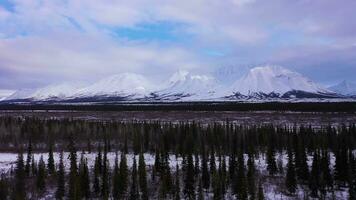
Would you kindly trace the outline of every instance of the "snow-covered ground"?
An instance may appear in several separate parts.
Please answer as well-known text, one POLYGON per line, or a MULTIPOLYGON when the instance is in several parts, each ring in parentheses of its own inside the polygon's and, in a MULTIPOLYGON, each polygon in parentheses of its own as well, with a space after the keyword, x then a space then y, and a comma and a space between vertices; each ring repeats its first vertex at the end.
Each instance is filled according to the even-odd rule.
MULTIPOLYGON (((284 186, 284 178, 279 175, 272 177, 268 176, 266 160, 265 159, 265 154, 261 154, 255 158, 255 163, 256 169, 259 173, 263 175, 263 185, 265 196, 267 200, 272 200, 276 199, 280 200, 293 199, 304 199, 305 195, 308 195, 303 188, 304 186, 299 185, 295 196, 290 196, 286 195, 285 192, 281 191, 281 185, 284 186)), ((4 173, 12 169, 15 169, 17 157, 17 153, 0 153, 0 172, 4 173)), ((282 165, 285 169, 288 161, 286 151, 281 154, 277 154, 276 159, 277 165, 282 165)), ((177 159, 175 155, 169 155, 169 162, 172 172, 176 171, 175 170, 176 164, 181 165, 182 161, 181 157, 177 159)), ((153 154, 144 153, 144 156, 147 168, 151 168, 154 164, 155 159, 153 154)), ((83 156, 88 160, 89 167, 93 167, 97 153, 84 153, 83 156)), ((348 191, 345 187, 343 190, 337 191, 336 190, 335 194, 336 199, 346 199, 348 196, 348 191)), ((111 152, 106 155, 109 161, 111 170, 114 166, 116 154, 117 153, 111 152)), ((38 161, 42 155, 44 160, 46 163, 48 158, 48 153, 35 153, 34 156, 35 160, 38 161)), ((127 155, 127 163, 130 169, 132 165, 134 155, 132 153, 127 155)), ((69 168, 68 152, 64 152, 64 162, 67 172, 69 168)), ((335 157, 331 152, 330 157, 330 169, 332 170, 335 164, 335 157)), ((56 164, 59 160, 59 153, 54 153, 54 158, 56 164)), ((311 168, 312 161, 312 157, 310 154, 308 157, 308 164, 311 168)), ((82 151, 77 153, 78 158, 78 162, 81 157, 82 151)), ((231 197, 231 192, 227 191, 226 198, 231 197)), ((246 164, 248 159, 248 155, 244 155, 245 163, 246 164)), ((219 166, 219 160, 216 156, 216 166, 219 166)), ((328 193, 328 198, 327 199, 332 197, 332 193, 328 193)), ((226 157, 226 162, 228 165, 228 157, 226 157)), ((24 154, 24 160, 26 160, 26 154, 24 154)), ((138 157, 136 154, 136 159, 138 163, 138 157)), ((207 194, 208 197, 213 195, 211 194, 207 194)))

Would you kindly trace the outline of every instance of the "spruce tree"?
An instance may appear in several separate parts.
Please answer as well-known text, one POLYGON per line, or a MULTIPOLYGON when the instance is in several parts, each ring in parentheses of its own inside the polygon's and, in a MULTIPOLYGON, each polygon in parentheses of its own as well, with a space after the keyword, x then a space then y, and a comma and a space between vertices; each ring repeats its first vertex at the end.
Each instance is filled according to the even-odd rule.
POLYGON ((30 138, 28 145, 27 154, 25 169, 25 172, 27 176, 30 176, 31 165, 32 153, 32 143, 30 138))
POLYGON ((48 159, 47 163, 48 173, 50 174, 54 174, 55 172, 55 166, 53 152, 53 146, 51 143, 49 146, 48 159))
POLYGON ((278 171, 275 157, 275 151, 273 145, 269 145, 267 151, 267 169, 269 173, 269 175, 274 176, 277 172, 278 171))
POLYGON ((4 174, 1 174, 0 177, 0 199, 5 200, 8 198, 9 192, 9 184, 4 174))
POLYGON ((255 163, 254 159, 253 154, 250 153, 248 157, 248 161, 247 164, 248 168, 247 177, 248 193, 250 197, 250 200, 254 200, 256 196, 255 194, 256 192, 255 174, 255 163))
POLYGON ((288 160, 287 169, 286 180, 285 182, 287 190, 290 194, 294 194, 296 191, 296 186, 297 188, 295 173, 295 168, 292 151, 289 148, 288 153, 288 160))
POLYGON ((175 187, 174 196, 174 200, 178 200, 182 199, 180 197, 180 182, 179 167, 177 163, 176 167, 175 178, 175 187))
POLYGON ((120 176, 118 160, 118 153, 116 153, 114 168, 113 173, 113 179, 112 177, 113 184, 113 188, 112 195, 114 199, 114 200, 118 200, 120 197, 119 189, 120 185, 120 176))
POLYGON ((137 200, 139 197, 138 185, 137 176, 137 168, 136 159, 134 155, 133 159, 133 163, 131 175, 131 183, 130 194, 130 198, 128 199, 133 200, 137 200))
POLYGON ((221 185, 221 181, 219 173, 215 171, 212 175, 212 181, 213 195, 213 199, 216 200, 220 200, 224 199, 222 197, 221 185))
POLYGON ((207 160, 205 152, 203 152, 201 164, 202 164, 202 170, 201 168, 202 175, 201 180, 202 178, 202 185, 203 187, 206 191, 209 190, 210 184, 210 175, 208 167, 207 160))
POLYGON ((46 184, 45 182, 46 178, 46 166, 42 156, 42 154, 38 163, 38 173, 36 177, 36 185, 38 192, 40 195, 40 196, 44 193, 46 184))
POLYGON ((31 171, 32 175, 36 175, 37 173, 37 164, 35 160, 34 155, 32 155, 31 162, 31 171))
POLYGON ((190 152, 187 156, 187 163, 185 175, 184 186, 184 194, 186 199, 191 200, 195 199, 195 191, 194 182, 195 184, 194 175, 194 167, 192 155, 190 152))
POLYGON ((90 198, 90 186, 89 171, 87 161, 86 157, 85 159, 83 153, 81 156, 79 167, 79 174, 81 194, 81 198, 88 199, 90 198))
POLYGON ((127 164, 126 155, 123 153, 121 154, 120 167, 119 171, 120 175, 120 183, 118 188, 119 190, 119 194, 120 198, 124 198, 127 190, 128 184, 128 168, 127 164))
POLYGON ((204 194, 202 183, 202 181, 203 180, 199 179, 198 190, 198 198, 197 196, 198 200, 204 200, 205 199, 204 194))
POLYGON ((59 163, 58 167, 57 178, 57 187, 55 197, 56 195, 56 199, 61 200, 64 198, 65 192, 65 173, 63 159, 63 152, 61 152, 60 155, 59 163))
POLYGON ((236 173, 234 181, 235 181, 235 193, 238 199, 244 200, 247 199, 247 190, 245 172, 245 166, 244 159, 242 151, 240 151, 238 158, 238 164, 236 173))
POLYGON ((139 164, 138 168, 139 178, 139 183, 141 194, 141 200, 148 200, 148 196, 147 181, 146 166, 144 158, 142 151, 139 156, 139 164))
POLYGON ((95 159, 94 163, 93 176, 93 187, 94 197, 98 197, 100 193, 100 179, 101 163, 101 153, 98 153, 98 154, 95 159))
POLYGON ((25 200, 26 198, 26 194, 25 187, 26 189, 25 180, 25 173, 23 155, 21 151, 19 152, 17 159, 15 173, 15 187, 13 193, 13 199, 16 200, 25 200))
POLYGON ((68 185, 69 191, 68 196, 70 200, 76 200, 80 198, 80 190, 78 186, 78 176, 77 157, 76 150, 73 136, 72 134, 69 140, 68 150, 69 150, 70 169, 69 176, 69 181, 68 185))
POLYGON ((299 154, 298 159, 296 156, 296 172, 297 176, 300 180, 304 182, 308 181, 309 177, 309 170, 307 162, 307 157, 304 145, 303 143, 298 149, 299 154))
POLYGON ((265 199, 264 194, 264 193, 261 181, 260 180, 258 186, 258 190, 257 199, 260 200, 264 200, 265 199))
POLYGON ((103 158, 102 171, 102 180, 101 191, 101 195, 102 199, 108 199, 109 197, 109 187, 108 183, 109 175, 108 176, 109 171, 109 167, 108 162, 109 162, 107 158, 107 146, 105 145, 103 158))
POLYGON ((317 198, 318 196, 318 191, 320 184, 319 186, 320 170, 320 166, 319 155, 318 151, 315 151, 314 153, 312 167, 309 182, 309 186, 311 193, 311 197, 317 198))

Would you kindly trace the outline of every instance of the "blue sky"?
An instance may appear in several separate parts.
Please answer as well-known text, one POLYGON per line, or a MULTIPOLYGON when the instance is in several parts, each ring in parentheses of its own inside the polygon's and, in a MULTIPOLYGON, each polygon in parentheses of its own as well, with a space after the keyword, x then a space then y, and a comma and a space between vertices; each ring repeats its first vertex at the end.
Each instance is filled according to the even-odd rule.
POLYGON ((221 67, 232 66, 243 71, 250 67, 267 63, 280 65, 302 73, 324 85, 328 85, 344 80, 356 81, 356 29, 355 12, 356 2, 352 0, 329 1, 321 0, 299 0, 295 1, 275 0, 268 1, 258 0, 218 0, 172 1, 158 0, 154 1, 144 0, 121 1, 115 0, 0 0, 0 89, 14 89, 28 87, 37 87, 52 83, 72 80, 89 82, 115 73, 130 72, 138 73, 161 80, 180 69, 188 70, 197 73, 210 73, 221 67))

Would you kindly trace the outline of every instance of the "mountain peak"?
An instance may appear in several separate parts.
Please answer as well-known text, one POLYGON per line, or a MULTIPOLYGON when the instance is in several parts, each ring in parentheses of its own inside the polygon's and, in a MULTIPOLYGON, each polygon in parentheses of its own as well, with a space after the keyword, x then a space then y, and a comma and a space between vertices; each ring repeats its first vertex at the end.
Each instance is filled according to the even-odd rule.
POLYGON ((347 95, 355 95, 356 93, 356 83, 351 82, 346 80, 344 80, 338 84, 335 85, 328 88, 330 90, 340 94, 347 95))
POLYGON ((293 71, 280 66, 270 65, 260 66, 253 68, 244 76, 233 84, 233 91, 240 93, 244 95, 249 95, 255 93, 262 93, 267 94, 274 93, 282 95, 287 92, 292 91, 302 91, 316 93, 327 93, 329 90, 325 89, 299 73, 293 71))

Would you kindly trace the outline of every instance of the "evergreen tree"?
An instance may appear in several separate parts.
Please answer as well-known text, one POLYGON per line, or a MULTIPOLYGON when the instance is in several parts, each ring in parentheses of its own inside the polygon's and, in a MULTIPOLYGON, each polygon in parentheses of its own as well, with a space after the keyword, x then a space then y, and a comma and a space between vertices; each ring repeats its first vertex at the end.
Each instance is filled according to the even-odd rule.
POLYGON ((31 162, 31 169, 32 175, 36 175, 37 173, 37 164, 35 160, 34 155, 32 155, 31 162))
POLYGON ((139 197, 138 185, 137 176, 137 168, 136 159, 134 155, 133 159, 133 163, 131 175, 131 181, 130 198, 128 199, 133 200, 137 200, 139 197))
POLYGON ((267 169, 269 173, 269 175, 271 175, 272 176, 276 174, 278 170, 277 167, 275 156, 275 151, 273 145, 269 145, 268 147, 267 154, 267 169))
POLYGON ((294 194, 296 191, 297 183, 296 185, 295 169, 293 157, 292 151, 289 148, 288 153, 288 160, 287 169, 286 182, 285 182, 287 190, 290 194, 294 194))
POLYGON ((202 174, 202 178, 201 176, 202 182, 202 186, 205 190, 209 190, 210 184, 210 176, 208 168, 207 160, 205 152, 203 152, 202 159, 202 163, 201 161, 202 166, 202 170, 201 168, 202 174))
POLYGON ((120 186, 120 176, 118 160, 118 154, 116 153, 114 168, 113 173, 113 179, 112 177, 113 185, 113 189, 112 194, 114 199, 117 200, 120 198, 119 188, 120 186))
POLYGON ((259 181, 258 188, 258 192, 257 199, 260 200, 264 200, 265 199, 264 194, 263 188, 261 182, 262 181, 259 181))
POLYGON ((37 189, 40 195, 42 195, 43 194, 45 190, 46 170, 46 166, 42 156, 41 155, 38 165, 38 173, 36 177, 36 183, 37 189))
POLYGON ((221 182, 219 173, 218 173, 215 171, 212 176, 212 181, 213 195, 213 199, 216 200, 221 200, 222 198, 222 194, 223 196, 221 189, 221 182))
POLYGON ((350 149, 349 156, 349 168, 348 172, 349 182, 349 199, 352 200, 356 200, 356 162, 355 157, 350 149))
POLYGON ((60 158, 58 167, 57 178, 57 184, 56 195, 56 199, 62 200, 64 198, 65 192, 65 173, 63 159, 63 152, 60 153, 60 158))
POLYGON ((194 175, 194 168, 193 159, 191 154, 190 152, 187 156, 187 163, 185 175, 184 186, 184 194, 186 199, 191 200, 195 199, 195 191, 194 182, 195 184, 194 175))
POLYGON ((250 197, 250 200, 254 200, 255 198, 256 187, 255 178, 255 163, 254 159, 253 154, 250 153, 248 157, 248 161, 247 164, 248 168, 247 177, 248 193, 250 197))
POLYGON ((326 187, 330 189, 333 188, 333 178, 331 174, 330 165, 330 156, 328 152, 324 151, 322 154, 321 161, 321 171, 322 175, 324 182, 322 186, 324 188, 326 187))
POLYGON ((77 157, 76 150, 73 136, 72 134, 69 140, 68 150, 69 150, 70 169, 69 176, 69 185, 68 183, 69 192, 68 196, 70 200, 76 200, 80 198, 80 190, 78 186, 78 176, 77 157))
POLYGON ((204 197, 204 193, 202 184, 202 180, 200 179, 199 178, 198 191, 198 200, 204 200, 205 198, 204 197))
POLYGON ((9 192, 9 185, 4 174, 1 174, 0 179, 0 199, 5 200, 8 198, 9 192))
POLYGON ((318 196, 318 191, 320 184, 319 186, 320 170, 319 155, 318 151, 315 151, 314 154, 313 159, 312 168, 309 181, 309 187, 311 191, 311 197, 313 197, 317 198, 318 196))
POLYGON ((93 176, 93 188, 94 196, 97 197, 100 193, 100 180, 101 164, 101 153, 98 153, 98 154, 95 159, 94 165, 93 176))
POLYGON ((13 199, 16 200, 22 200, 26 199, 26 194, 25 187, 26 189, 25 183, 26 183, 24 179, 25 179, 25 173, 23 155, 21 151, 18 155, 16 164, 15 177, 15 187, 12 193, 13 195, 13 199))
POLYGON ((243 153, 240 151, 238 158, 238 164, 236 174, 234 180, 235 193, 238 199, 244 200, 247 199, 247 190, 246 183, 245 170, 245 166, 244 162, 243 153))
POLYGON ((31 165, 32 153, 32 144, 31 140, 29 140, 27 152, 27 156, 25 168, 25 172, 27 176, 30 176, 31 165))
POLYGON ((174 200, 178 200, 182 199, 180 197, 180 182, 179 177, 180 179, 179 171, 179 167, 177 163, 176 167, 175 180, 175 187, 174 196, 174 200))
POLYGON ((107 146, 105 145, 103 158, 102 171, 102 178, 101 193, 101 197, 104 199, 108 199, 109 197, 109 191, 108 178, 109 178, 108 175, 109 167, 108 162, 109 162, 107 158, 107 146))
POLYGON ((334 174, 334 178, 339 187, 344 187, 347 180, 347 165, 348 167, 347 158, 347 152, 343 146, 341 149, 336 150, 335 157, 336 158, 335 163, 334 174))
POLYGON ((125 195, 127 190, 128 182, 128 169, 127 165, 126 156, 124 153, 121 154, 120 167, 119 171, 120 175, 120 180, 118 190, 119 188, 119 194, 120 198, 124 198, 125 195))
POLYGON ((147 181, 146 166, 144 158, 143 153, 140 153, 139 158, 139 164, 138 168, 139 178, 139 183, 141 194, 141 200, 148 200, 148 196, 147 181))
POLYGON ((296 173, 298 178, 304 182, 308 181, 309 177, 309 170, 307 162, 307 156, 306 154, 304 145, 302 145, 298 148, 298 152, 297 150, 299 156, 297 157, 296 155, 296 173))
POLYGON ((51 143, 49 146, 48 160, 47 163, 48 173, 50 174, 54 174, 55 172, 55 166, 53 152, 53 146, 51 143))
POLYGON ((79 167, 79 174, 80 184, 81 194, 81 198, 88 199, 90 198, 90 186, 89 171, 87 161, 87 159, 85 159, 83 153, 81 156, 79 167))

